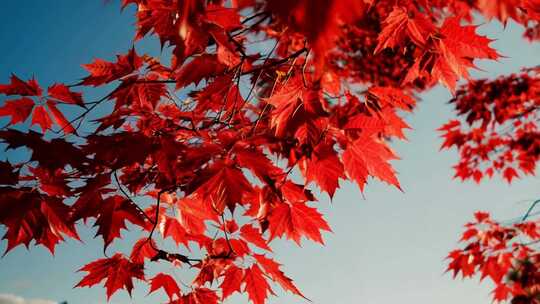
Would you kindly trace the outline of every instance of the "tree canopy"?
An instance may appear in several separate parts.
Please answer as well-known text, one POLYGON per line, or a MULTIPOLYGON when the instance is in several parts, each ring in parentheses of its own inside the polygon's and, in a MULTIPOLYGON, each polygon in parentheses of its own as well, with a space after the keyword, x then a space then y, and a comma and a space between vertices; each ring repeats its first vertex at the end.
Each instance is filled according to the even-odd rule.
MULTIPOLYGON (((5 96, 0 115, 8 118, 8 124, 0 130, 0 139, 7 151, 23 148, 30 154, 26 161, 0 161, 0 222, 6 229, 7 252, 20 245, 43 245, 53 254, 57 244, 68 238, 79 240, 80 225, 91 223, 103 241, 105 257, 88 263, 79 270, 85 274, 77 287, 91 286, 104 282, 108 299, 121 288, 131 293, 136 279, 147 282, 150 293, 162 290, 173 304, 218 304, 236 292, 245 293, 252 304, 264 304, 277 286, 308 300, 278 262, 279 252, 273 252, 272 240, 282 237, 299 245, 306 240, 324 244, 323 234, 332 230, 317 207, 319 190, 332 198, 343 180, 354 181, 363 192, 373 178, 401 190, 400 182, 390 162, 399 158, 389 145, 390 140, 404 140, 408 125, 401 116, 415 108, 421 93, 439 84, 451 91, 458 116, 438 129, 444 138, 443 148, 456 148, 461 158, 454 168, 456 177, 478 182, 497 174, 510 181, 534 173, 540 156, 539 112, 540 106, 540 67, 530 66, 517 73, 493 79, 471 79, 469 73, 478 59, 497 60, 503 56, 489 44, 494 40, 477 33, 477 18, 515 21, 526 28, 524 40, 540 40, 540 0, 420 0, 285 0, 122 0, 122 6, 136 6, 136 33, 132 49, 120 50, 114 61, 98 59, 83 65, 88 75, 77 82, 45 85, 35 78, 25 79, 13 74, 8 84, 0 84, 0 94, 5 96), (167 263, 196 270, 189 286, 182 286, 167 272, 147 277, 144 269, 154 263, 167 263), (139 228, 142 234, 130 252, 106 252, 128 224, 139 228), (160 56, 139 53, 136 44, 150 35, 156 37, 164 53, 160 56), (88 118, 102 104, 112 104, 111 110, 93 121, 88 118), (103 97, 93 101, 84 96, 91 90, 107 90, 103 97), (163 239, 175 243, 174 251, 159 245, 163 239)), ((495 282, 494 300, 516 303, 540 303, 540 253, 533 247, 540 239, 540 221, 533 216, 537 201, 520 221, 506 225, 495 221, 486 212, 477 212, 461 237, 465 247, 450 252, 448 270, 467 278, 477 273, 495 282)))

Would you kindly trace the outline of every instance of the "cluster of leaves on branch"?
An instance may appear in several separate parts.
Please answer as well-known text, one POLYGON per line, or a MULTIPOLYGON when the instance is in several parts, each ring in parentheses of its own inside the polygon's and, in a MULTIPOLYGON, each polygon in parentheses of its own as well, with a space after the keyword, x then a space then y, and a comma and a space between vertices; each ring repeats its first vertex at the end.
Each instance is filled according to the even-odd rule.
POLYGON ((461 274, 464 278, 471 277, 477 273, 481 275, 481 280, 487 277, 494 283, 493 298, 497 301, 504 301, 510 298, 512 304, 540 303, 540 255, 536 246, 540 240, 540 222, 532 220, 526 221, 529 213, 520 221, 511 225, 502 225, 491 219, 488 213, 478 211, 475 215, 475 221, 466 224, 466 230, 460 240, 467 243, 466 247, 452 251, 449 255, 449 261, 448 271, 452 271, 454 276, 461 274))
MULTIPOLYGON (((500 172, 509 184, 521 172, 525 175, 533 175, 540 156, 540 131, 538 123, 540 119, 540 68, 525 68, 521 73, 503 76, 493 80, 484 79, 472 81, 461 87, 452 101, 459 116, 463 116, 465 123, 453 120, 440 128, 445 139, 441 148, 457 147, 460 154, 460 161, 455 167, 457 177, 464 179, 473 179, 479 183, 484 176, 492 177, 495 172, 500 172)), ((449 255, 449 270, 453 271, 455 277, 459 272, 465 279, 479 273, 482 279, 488 277, 494 284, 493 298, 497 301, 504 301, 510 299, 512 304, 540 303, 540 254, 537 245, 540 240, 540 219, 532 212, 540 201, 536 201, 520 221, 506 225, 497 222, 491 219, 488 213, 478 211, 475 215, 475 222, 468 223, 461 239, 467 245, 462 249, 453 250, 449 255)))
MULTIPOLYGON (((451 101, 454 105, 458 115, 464 118, 463 123, 458 120, 452 120, 440 128, 445 139, 442 148, 457 147, 460 154, 460 162, 455 166, 456 176, 462 179, 473 179, 479 183, 485 176, 492 177, 495 172, 499 172, 509 183, 521 173, 525 175, 534 175, 537 163, 540 157, 540 132, 538 124, 540 112, 540 68, 525 68, 522 72, 505 76, 492 80, 482 79, 469 82, 461 87, 451 101)), ((464 248, 452 251, 448 257, 450 261, 448 268, 456 275, 460 273, 465 279, 479 273, 483 280, 486 276, 494 283, 493 298, 497 301, 504 301, 510 299, 512 304, 525 303, 540 303, 540 254, 536 246, 540 238, 540 219, 527 219, 538 202, 535 202, 522 220, 516 223, 506 225, 493 221, 487 213, 479 212, 475 214, 476 222, 465 224, 467 228, 460 241, 467 243, 464 248)))
MULTIPOLYGON (((461 1, 363 0, 235 0, 123 0, 123 6, 136 7, 136 41, 155 35, 166 52, 160 57, 137 53, 134 47, 112 61, 99 58, 83 66, 89 74, 75 85, 53 84, 45 92, 35 79, 23 80, 13 74, 9 84, 0 85, 0 93, 7 96, 0 115, 11 118, 0 134, 5 150, 29 151, 28 160, 0 162, 0 224, 6 227, 7 250, 34 242, 54 252, 55 246, 66 238, 79 239, 77 230, 82 224, 92 223, 106 250, 129 224, 140 229, 141 237, 130 252, 118 252, 80 268, 87 273, 76 286, 92 286, 104 281, 108 298, 121 288, 131 292, 135 279, 147 282, 150 292, 163 289, 173 304, 209 304, 221 302, 236 292, 245 293, 253 304, 263 304, 274 291, 271 282, 294 294, 304 297, 275 259, 271 245, 275 238, 284 238, 300 244, 303 238, 323 244, 323 232, 332 230, 318 210, 313 184, 332 198, 341 180, 355 181, 362 191, 371 177, 401 187, 389 161, 398 158, 386 142, 392 138, 403 139, 407 125, 398 114, 414 109, 416 94, 440 82, 454 92, 459 79, 468 78, 475 59, 497 59, 500 55, 488 45, 492 40, 478 34, 470 18, 474 12, 506 22, 509 17, 528 27, 532 39, 538 28, 538 0, 461 1), (189 285, 183 287, 168 273, 147 274, 155 262, 197 270, 189 285), (102 99, 88 100, 86 96, 95 86, 111 90, 102 99), (110 104, 110 111, 89 122, 88 116, 110 104), (164 245, 166 239, 175 244, 174 249, 164 245), (295 171, 302 179, 292 179, 295 171)), ((509 110, 513 116, 531 105, 516 94, 516 109, 509 110)), ((456 100, 468 113, 465 96, 458 90, 456 100)), ((525 166, 531 173, 539 155, 525 166)), ((522 118, 532 117, 539 103, 536 95, 535 108, 522 118)), ((527 70, 531 84, 538 74, 527 70)), ((529 83, 522 74, 515 83, 529 83)), ((450 140, 461 149, 470 145, 450 140)), ((529 152, 530 144, 522 143, 520 149, 529 152)))
POLYGON ((465 179, 472 178, 478 182, 485 176, 492 177, 495 171, 501 172, 505 179, 509 182, 518 177, 518 170, 527 175, 533 175, 540 156, 540 131, 538 123, 540 119, 540 67, 525 69, 522 73, 503 76, 493 80, 483 79, 469 82, 460 89, 452 101, 459 115, 465 118, 464 126, 459 120, 453 120, 440 128, 445 139, 442 148, 457 147, 460 153, 460 162, 455 166, 457 178, 465 179))

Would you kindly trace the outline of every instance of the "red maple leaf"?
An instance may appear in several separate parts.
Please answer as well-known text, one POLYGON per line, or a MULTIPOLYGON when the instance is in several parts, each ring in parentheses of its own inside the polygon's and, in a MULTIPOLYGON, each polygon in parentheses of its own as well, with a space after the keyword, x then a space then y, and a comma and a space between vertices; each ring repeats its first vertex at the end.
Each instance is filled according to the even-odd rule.
POLYGON ((258 266, 255 264, 249 268, 245 270, 245 274, 243 280, 245 283, 244 289, 247 293, 250 300, 255 304, 264 304, 269 294, 274 294, 274 293, 265 278, 262 272, 258 266))
POLYGON ((210 211, 209 206, 205 204, 205 201, 198 199, 183 198, 185 199, 178 200, 177 204, 179 211, 178 219, 183 228, 189 233, 196 234, 204 234, 206 227, 205 220, 214 220, 218 218, 215 212, 210 211))
POLYGON ((323 240, 321 235, 321 231, 331 231, 331 229, 318 211, 314 208, 308 206, 304 203, 296 202, 298 203, 281 203, 272 210, 269 219, 270 241, 276 237, 282 237, 283 235, 299 244, 302 236, 317 242, 323 244, 323 240))
POLYGON ((254 257, 268 275, 284 289, 302 297, 305 298, 305 297, 300 291, 293 283, 292 279, 288 277, 279 269, 281 265, 273 260, 262 255, 255 254, 254 257))
POLYGON ((23 244, 28 247, 31 241, 35 240, 36 244, 40 244, 46 247, 52 253, 54 253, 56 244, 64 240, 64 235, 79 240, 74 223, 66 220, 69 218, 69 207, 62 203, 60 199, 53 197, 47 197, 42 195, 36 191, 30 191, 24 188, 20 189, 6 188, 0 199, 0 222, 8 228, 3 238, 8 240, 6 253, 18 245, 23 244))
POLYGON ((82 94, 78 92, 74 92, 67 86, 58 82, 57 84, 54 84, 48 88, 48 96, 62 102, 70 104, 74 104, 78 105, 83 106, 84 102, 83 101, 82 94))
POLYGON ((81 84, 85 85, 98 86, 108 83, 130 74, 140 68, 143 62, 141 57, 138 56, 133 47, 126 55, 117 55, 117 62, 111 62, 100 59, 96 59, 93 63, 83 65, 84 68, 91 74, 82 80, 81 84))
POLYGON ((222 300, 224 300, 235 292, 240 292, 241 285, 243 281, 244 275, 244 270, 234 265, 228 267, 223 276, 223 280, 220 286, 222 290, 222 300))
POLYGON ((148 238, 142 238, 133 245, 132 251, 130 255, 130 260, 134 263, 144 264, 145 259, 152 259, 159 253, 153 248, 156 248, 156 243, 152 240, 148 240, 148 238))
POLYGON ((24 122, 31 114, 34 107, 35 103, 32 99, 25 97, 20 98, 22 99, 11 100, 7 100, 4 105, 5 106, 0 107, 0 116, 11 116, 10 125, 17 124, 17 123, 24 122))
POLYGON ((178 286, 174 278, 166 274, 160 273, 150 279, 151 285, 149 293, 151 293, 163 287, 171 302, 176 294, 180 299, 181 295, 180 289, 178 286))
POLYGON ((259 230, 255 228, 250 224, 246 224, 241 227, 240 231, 240 235, 243 239, 260 248, 263 249, 267 250, 271 252, 272 251, 267 242, 262 236, 259 230))
POLYGON ((171 304, 218 304, 219 299, 215 292, 215 291, 205 288, 196 288, 191 292, 183 296, 179 299, 171 302, 171 304))
MULTIPOLYGON (((47 100, 46 105, 36 104, 31 98, 23 97, 22 98, 13 100, 7 100, 4 105, 5 106, 0 107, 0 116, 11 116, 11 125, 23 122, 33 113, 31 123, 33 125, 38 124, 43 132, 51 128, 53 121, 66 133, 72 133, 74 130, 70 123, 56 105, 57 101, 47 100)), ((28 87, 11 89, 14 92, 19 92, 18 95, 26 95, 33 94, 28 87)))
POLYGON ((65 117, 61 111, 56 107, 56 103, 50 100, 47 101, 47 106, 51 114, 50 117, 52 117, 56 124, 62 128, 60 129, 66 133, 71 133, 75 131, 75 130, 68 120, 65 117))
POLYGON ((369 137, 364 136, 349 144, 349 145, 343 154, 343 161, 345 169, 349 177, 357 182, 362 190, 367 181, 367 177, 370 176, 376 177, 383 181, 395 186, 400 189, 399 183, 393 169, 388 161, 397 157, 388 149, 384 143, 375 140, 369 137))
POLYGON ((310 159, 306 159, 305 162, 299 164, 305 166, 305 174, 307 182, 313 181, 324 191, 328 193, 331 198, 332 198, 337 188, 339 188, 339 178, 345 178, 343 165, 340 160, 337 154, 331 145, 323 144, 316 145, 317 146, 312 154, 310 159))
POLYGON ((177 88, 181 88, 190 84, 193 83, 197 84, 204 79, 205 79, 221 74, 225 70, 225 66, 219 61, 216 55, 208 55, 204 55, 198 56, 188 63, 183 66, 176 74, 176 83, 177 88))
POLYGON ((99 259, 82 267, 79 271, 89 272, 76 286, 77 287, 93 286, 105 280, 105 286, 108 300, 118 289, 126 289, 130 295, 133 288, 133 278, 137 279, 144 280, 143 265, 133 263, 121 254, 117 253, 110 258, 99 259))
POLYGON ((215 209, 220 215, 227 206, 233 212, 237 203, 241 203, 241 200, 244 194, 252 191, 252 187, 248 180, 245 177, 241 170, 234 167, 225 166, 215 171, 212 177, 199 187, 196 192, 202 198, 210 203, 213 209, 215 209))
POLYGON ((455 91, 456 82, 462 77, 468 79, 469 77, 468 69, 475 67, 473 63, 473 59, 496 59, 500 57, 498 53, 488 45, 492 40, 480 35, 476 34, 477 26, 470 25, 462 26, 458 17, 452 17, 446 19, 437 35, 432 35, 429 47, 431 49, 424 53, 423 57, 417 60, 406 76, 405 82, 410 82, 423 74, 440 82, 451 90, 455 91))
MULTIPOLYGON (((165 216, 162 216, 161 222, 159 226, 163 236, 165 238, 171 237, 177 245, 182 244, 187 247, 189 242, 188 233, 184 227, 177 219, 165 216)), ((202 229, 202 225, 197 220, 197 228, 190 227, 186 228, 192 230, 202 229)), ((186 223, 192 222, 185 219, 187 218, 186 211, 184 211, 183 215, 183 222, 186 223)))
POLYGON ((33 96, 42 96, 42 90, 37 81, 33 78, 25 82, 16 76, 17 75, 11 74, 11 83, 6 85, 0 84, 0 94, 10 95, 33 96))
POLYGON ((112 243, 114 239, 120 237, 120 233, 121 229, 127 229, 125 222, 127 220, 134 224, 144 227, 146 224, 146 220, 141 213, 132 202, 120 196, 116 195, 107 198, 101 202, 96 211, 97 217, 95 224, 98 228, 96 235, 100 235, 103 237, 106 248, 112 243))
POLYGON ((409 12, 404 8, 396 5, 384 21, 384 28, 377 38, 378 44, 374 52, 377 53, 386 48, 394 48, 399 45, 403 44, 406 37, 419 46, 423 46, 426 42, 427 37, 435 29, 432 23, 423 15, 418 12, 413 11, 409 12))

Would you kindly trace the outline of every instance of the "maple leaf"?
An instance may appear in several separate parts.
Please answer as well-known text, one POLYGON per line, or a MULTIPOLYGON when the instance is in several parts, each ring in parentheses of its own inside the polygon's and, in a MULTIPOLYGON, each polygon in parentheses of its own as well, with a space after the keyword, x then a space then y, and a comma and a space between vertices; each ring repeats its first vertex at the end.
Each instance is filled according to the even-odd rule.
POLYGON ((130 260, 134 263, 144 264, 145 259, 151 259, 155 257, 158 253, 154 248, 156 248, 155 242, 152 240, 148 240, 148 238, 142 238, 133 245, 132 251, 130 255, 130 260))
MULTIPOLYGON (((380 104, 381 108, 389 106, 393 108, 398 108, 406 111, 410 111, 414 108, 415 104, 415 100, 407 94, 401 90, 397 88, 393 87, 387 87, 373 86, 368 89, 368 94, 373 97, 377 99, 380 104)), ((386 115, 382 115, 383 119, 386 115)))
POLYGON ((105 249, 111 244, 114 239, 120 237, 120 233, 121 229, 126 229, 125 221, 127 220, 134 224, 144 227, 146 225, 145 218, 132 202, 118 195, 114 195, 109 197, 102 201, 101 205, 96 208, 100 208, 96 212, 97 218, 94 226, 98 227, 96 235, 100 235, 104 238, 105 249))
POLYGON ((422 60, 417 60, 413 66, 409 71, 404 81, 406 83, 414 80, 428 67, 429 77, 440 82, 451 90, 455 91, 456 82, 462 77, 468 79, 469 77, 468 69, 474 67, 473 59, 497 59, 501 56, 493 49, 489 45, 492 40, 480 35, 476 34, 477 26, 470 25, 464 26, 460 26, 460 18, 456 17, 452 17, 446 19, 440 29, 439 35, 432 36, 432 46, 433 50, 424 54, 422 60), (421 66, 427 62, 432 62, 431 67, 421 66))
POLYGON ((61 170, 57 170, 53 171, 46 168, 40 167, 35 168, 29 167, 28 169, 35 179, 39 181, 39 186, 40 190, 51 196, 58 197, 66 197, 70 195, 70 190, 68 186, 66 186, 66 176, 61 170))
POLYGON ((514 20, 518 20, 518 9, 522 4, 523 1, 517 0, 497 0, 493 1, 485 0, 478 0, 477 6, 482 13, 489 19, 496 17, 504 23, 506 23, 509 18, 513 18, 514 20))
POLYGON ((176 294, 180 299, 181 295, 180 289, 175 280, 169 275, 160 273, 150 279, 151 283, 151 287, 149 293, 151 293, 163 287, 171 302, 176 294))
POLYGON ((219 299, 215 292, 215 291, 205 288, 199 287, 201 288, 196 288, 190 293, 183 296, 179 299, 170 303, 172 304, 218 304, 219 299))
POLYGON ((31 124, 33 125, 38 124, 39 125, 43 133, 44 132, 52 127, 52 121, 47 112, 45 107, 41 105, 39 105, 34 108, 31 124))
POLYGON ((95 178, 87 180, 85 185, 76 191, 81 194, 72 206, 73 211, 71 217, 73 219, 86 221, 88 218, 97 216, 98 209, 97 207, 101 204, 97 204, 94 202, 102 202, 104 194, 111 192, 111 190, 106 188, 111 183, 110 175, 106 174, 102 174, 95 177, 95 178))
POLYGON ((25 82, 16 76, 17 75, 12 74, 10 80, 11 83, 6 85, 0 84, 0 94, 10 95, 33 96, 42 96, 42 90, 37 81, 33 78, 25 82))
MULTIPOLYGON (((192 283, 196 286, 203 286, 207 283, 212 284, 225 265, 218 260, 217 259, 207 258, 198 263, 196 267, 200 269, 197 275, 194 279, 192 283)), ((226 252, 228 249, 226 245, 224 246, 224 242, 220 242, 218 241, 215 245, 213 241, 206 245, 208 252, 213 256, 226 256, 226 252)))
POLYGON ((410 125, 405 122, 401 117, 396 114, 395 110, 388 107, 383 109, 381 114, 382 118, 386 124, 384 128, 384 135, 388 137, 395 137, 399 139, 405 140, 406 138, 404 131, 406 129, 411 129, 410 125))
POLYGON ((471 228, 469 229, 463 233, 462 237, 460 241, 466 241, 472 238, 477 236, 478 234, 478 230, 475 228, 471 228))
POLYGON ((190 95, 194 97, 197 102, 197 106, 195 110, 198 112, 215 111, 224 111, 224 113, 228 113, 237 104, 243 103, 240 91, 236 84, 231 84, 231 76, 219 76, 207 85, 203 91, 192 92, 190 95))
POLYGON ((256 260, 262 267, 267 274, 285 290, 289 291, 304 298, 309 301, 300 291, 293 283, 292 279, 288 277, 279 269, 281 265, 273 260, 262 255, 255 254, 253 256, 256 260))
MULTIPOLYGON (((170 237, 174 240, 177 245, 182 244, 186 247, 188 247, 188 243, 189 241, 186 229, 177 219, 169 217, 163 216, 160 223, 159 227, 162 234, 164 238, 170 237)), ((202 230, 202 224, 196 224, 195 229, 187 224, 191 231, 198 231, 202 230)), ((185 210, 183 214, 183 223, 189 223, 192 221, 186 219, 187 215, 185 210)), ((185 199, 183 202, 185 203, 185 199)))
POLYGON ((262 272, 258 266, 255 264, 249 268, 245 270, 245 274, 243 280, 245 283, 244 289, 247 293, 250 300, 255 304, 264 304, 269 294, 275 295, 265 278, 262 272))
POLYGON ((204 234, 206 227, 205 220, 213 220, 217 219, 217 215, 206 206, 202 200, 197 199, 185 198, 177 201, 177 204, 179 213, 178 218, 179 222, 184 228, 188 233, 197 234, 204 234))
POLYGON ((441 35, 443 35, 444 44, 448 49, 451 52, 462 57, 496 59, 500 56, 493 48, 489 47, 489 43, 494 41, 486 37, 476 34, 477 26, 472 25, 464 26, 460 26, 460 21, 458 17, 454 17, 450 18, 447 18, 441 28, 441 35))
POLYGON ((263 181, 275 176, 280 176, 283 174, 283 170, 272 163, 268 158, 262 151, 253 149, 254 150, 244 149, 237 146, 235 150, 236 154, 236 160, 239 166, 249 169, 253 174, 263 181))
POLYGON ((7 187, 0 189, 0 223, 8 227, 3 238, 8 240, 8 243, 5 254, 17 246, 23 243, 27 248, 31 241, 35 240, 36 244, 40 244, 46 247, 50 252, 54 254, 56 244, 64 240, 64 235, 79 240, 74 223, 66 220, 70 212, 69 207, 63 204, 60 200, 53 197, 45 197, 34 191, 30 191, 24 188, 20 189, 21 190, 7 187))
POLYGON ((63 114, 56 106, 55 102, 48 100, 47 102, 47 106, 51 114, 57 125, 61 127, 61 130, 65 132, 66 133, 71 133, 75 131, 75 130, 68 120, 67 120, 63 114))
POLYGON ((243 239, 260 248, 272 252, 271 248, 268 246, 267 242, 262 236, 260 232, 250 224, 246 224, 241 227, 240 231, 240 235, 243 239))
POLYGON ((490 216, 490 214, 486 212, 480 211, 478 211, 474 213, 474 216, 477 222, 480 223, 485 222, 483 221, 489 220, 490 216))
POLYGON ((377 39, 378 44, 373 53, 377 53, 386 48, 394 48, 399 45, 403 44, 405 39, 408 38, 412 40, 417 46, 422 46, 426 43, 426 39, 429 34, 435 30, 433 24, 421 14, 417 12, 408 12, 404 7, 395 6, 393 9, 384 21, 384 26, 377 39))
POLYGON ((493 291, 493 296, 495 301, 506 301, 511 293, 511 289, 507 286, 504 284, 498 284, 494 290, 493 291))
POLYGON ((346 129, 355 129, 362 130, 362 133, 369 136, 370 135, 377 134, 383 132, 386 126, 385 121, 377 116, 369 116, 365 114, 357 114, 359 115, 352 116, 344 127, 346 129))
POLYGON ((205 54, 200 56, 194 57, 193 60, 183 66, 178 71, 175 76, 176 80, 176 89, 182 88, 192 83, 198 84, 202 80, 217 76, 225 71, 226 66, 221 63, 218 59, 216 55, 211 55, 205 54))
POLYGON ((72 90, 66 85, 60 83, 56 83, 48 88, 48 96, 50 97, 69 104, 74 104, 78 105, 83 106, 84 104, 82 96, 82 93, 70 91, 72 90))
POLYGON ((315 181, 321 189, 329 194, 330 198, 332 198, 337 188, 339 188, 339 178, 345 178, 343 165, 331 145, 321 144, 315 148, 311 158, 305 161, 305 170, 306 182, 315 181))
POLYGON ((247 242, 242 239, 230 239, 229 242, 233 251, 235 255, 243 257, 252 253, 249 247, 247 242))
POLYGON ((519 177, 516 170, 514 168, 510 167, 509 167, 505 169, 503 175, 507 182, 510 184, 514 177, 519 177))
POLYGON ((130 295, 133 288, 133 278, 137 279, 144 280, 144 273, 142 264, 133 263, 121 254, 117 253, 110 258, 99 259, 82 267, 79 271, 89 272, 75 287, 81 287, 92 286, 105 280, 105 286, 108 300, 118 289, 126 289, 130 295))
POLYGON ((396 157, 383 143, 375 141, 373 138, 365 136, 359 138, 350 144, 349 144, 342 157, 345 169, 346 172, 351 179, 355 180, 361 189, 363 189, 369 175, 376 177, 383 181, 395 186, 400 189, 399 183, 391 166, 388 162, 388 160, 395 159, 396 157))
POLYGON ((489 257, 486 261, 481 267, 481 279, 483 279, 488 276, 497 284, 501 283, 503 278, 507 271, 507 269, 503 271, 502 267, 499 267, 498 263, 497 263, 499 259, 498 257, 489 257))
POLYGON ((0 116, 11 116, 10 124, 16 124, 25 121, 31 114, 35 104, 33 100, 24 96, 23 98, 14 100, 7 100, 4 105, 0 109, 0 116))
POLYGON ((217 54, 218 61, 228 67, 233 67, 238 65, 241 61, 240 57, 237 53, 235 44, 232 42, 234 38, 228 36, 226 32, 222 28, 218 27, 212 27, 210 32, 212 36, 218 45, 217 54))
POLYGON ((274 106, 273 115, 272 114, 271 126, 276 129, 276 136, 281 136, 284 132, 287 127, 289 121, 295 119, 295 115, 297 115, 299 107, 301 106, 300 99, 302 95, 301 87, 299 85, 295 86, 288 86, 284 87, 275 93, 268 99, 268 103, 274 106))
POLYGON ((230 265, 224 273, 222 283, 220 284, 220 288, 222 291, 222 295, 221 299, 224 300, 235 292, 240 292, 241 285, 244 277, 244 270, 234 265, 230 265))
POLYGON ((27 97, 23 97, 15 100, 7 100, 4 106, 0 107, 0 116, 11 116, 10 124, 15 124, 26 121, 33 111, 33 115, 31 125, 38 124, 43 132, 51 128, 53 121, 52 119, 60 126, 65 133, 70 133, 74 131, 73 127, 69 123, 62 113, 56 106, 56 102, 47 99, 46 105, 36 105, 34 101, 27 97), (47 110, 48 107, 51 115, 47 110))
POLYGON ((200 187, 196 191, 201 197, 210 202, 212 206, 219 214, 223 213, 226 206, 232 211, 235 209, 235 205, 240 202, 244 194, 252 191, 251 185, 240 170, 234 167, 224 166, 216 171, 213 176, 200 187))
POLYGON ((339 35, 340 25, 355 22, 363 13, 368 5, 372 1, 366 0, 361 1, 349 0, 330 1, 318 0, 300 0, 298 1, 267 1, 268 8, 289 24, 293 28, 298 31, 303 33, 311 44, 321 63, 321 62, 326 53, 325 51, 332 49, 335 43, 334 40, 339 35))
POLYGON ((157 80, 156 76, 142 78, 132 77, 123 79, 120 84, 111 95, 111 98, 116 100, 115 109, 117 111, 123 106, 134 106, 143 109, 153 110, 156 106, 162 97, 168 96, 165 85, 161 83, 153 82, 157 80))
MULTIPOLYGON (((176 3, 164 1, 155 1, 140 3, 138 3, 137 16, 137 27, 134 41, 141 39, 150 32, 156 33, 159 36, 162 47, 167 41, 170 41, 179 34, 179 30, 178 25, 180 25, 182 32, 186 31, 187 22, 191 14, 196 12, 189 7, 193 7, 194 2, 190 0, 188 1, 182 1, 182 3, 176 3), (179 14, 182 18, 177 18, 179 14)), ((132 1, 129 0, 125 5, 132 1)))
POLYGON ((240 21, 240 16, 238 12, 238 9, 234 8, 228 8, 210 3, 207 7, 205 13, 205 17, 207 21, 211 22, 220 26, 227 30, 239 29, 242 25, 240 21))
POLYGON ((111 62, 100 59, 96 59, 93 63, 82 65, 91 74, 82 80, 81 84, 90 86, 99 86, 113 81, 130 74, 137 70, 141 67, 143 62, 141 57, 138 56, 134 48, 132 48, 126 55, 117 55, 117 62, 111 62))
POLYGON ((302 236, 322 244, 324 243, 321 234, 321 230, 331 232, 331 229, 322 216, 316 209, 308 206, 304 203, 298 203, 282 203, 275 207, 271 212, 269 219, 270 240, 285 235, 290 239, 294 240, 299 245, 302 236))

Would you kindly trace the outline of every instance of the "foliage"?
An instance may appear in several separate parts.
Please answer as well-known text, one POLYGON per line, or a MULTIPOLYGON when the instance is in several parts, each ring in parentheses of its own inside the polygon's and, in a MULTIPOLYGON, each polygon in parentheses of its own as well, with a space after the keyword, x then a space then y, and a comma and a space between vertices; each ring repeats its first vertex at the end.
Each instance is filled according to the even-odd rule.
POLYGON ((492 220, 488 214, 483 212, 476 212, 475 221, 466 224, 467 229, 463 234, 461 240, 468 243, 464 249, 458 249, 451 252, 448 257, 450 261, 448 268, 456 276, 459 272, 465 277, 470 277, 476 273, 481 273, 481 279, 488 277, 496 286, 493 292, 494 300, 501 301, 512 297, 512 303, 539 303, 540 297, 540 270, 538 269, 540 261, 540 255, 533 247, 540 239, 538 221, 525 221, 526 217, 521 222, 506 226, 500 224, 492 220))
MULTIPOLYGON (((36 79, 24 80, 14 75, 8 84, 0 85, 0 93, 9 97, 0 109, 0 116, 9 116, 9 124, 0 131, 0 138, 8 151, 23 147, 31 152, 28 161, 0 163, 0 223, 6 227, 7 252, 22 244, 28 247, 32 241, 54 252, 55 246, 66 238, 80 239, 76 230, 84 223, 92 222, 107 249, 129 224, 140 228, 142 235, 130 254, 120 253, 87 264, 80 271, 88 272, 77 286, 91 286, 104 281, 108 298, 120 289, 133 290, 133 279, 147 281, 151 292, 163 289, 171 303, 219 303, 235 292, 246 293, 251 303, 263 304, 273 291, 270 281, 301 297, 305 297, 272 256, 272 240, 283 237, 300 245, 303 238, 323 244, 323 232, 332 230, 318 210, 312 184, 332 197, 342 180, 354 181, 363 190, 371 177, 401 188, 390 162, 398 158, 388 145, 390 139, 403 139, 407 125, 398 114, 414 110, 417 94, 439 83, 455 93, 454 105, 466 122, 453 121, 442 127, 446 147, 458 147, 461 157, 456 176, 478 180, 499 170, 509 182, 520 174, 533 174, 540 154, 540 139, 537 128, 539 101, 538 68, 525 69, 522 73, 494 80, 471 81, 456 90, 458 80, 467 79, 476 59, 496 60, 501 56, 489 45, 492 40, 477 33, 471 17, 476 13, 505 22, 510 18, 527 28, 526 38, 539 39, 540 2, 536 0, 419 1, 403 0, 307 0, 271 1, 123 0, 123 6, 136 6, 136 41, 153 34, 167 51, 163 58, 137 53, 134 47, 112 61, 97 59, 83 66, 89 74, 76 84, 55 83, 44 90, 36 79), (168 263, 197 270, 189 289, 180 288, 174 278, 163 272, 149 279, 144 272, 149 263, 168 263), (111 89, 102 99, 90 101, 82 95, 96 87, 111 89), (113 109, 90 123, 87 116, 106 103, 113 109), (178 247, 173 251, 158 247, 156 240, 171 239, 178 247), (197 245, 202 256, 188 256, 197 245), (302 178, 300 182, 291 175, 295 169, 302 178)), ((495 300, 538 297, 537 253, 509 241, 521 232, 534 240, 538 239, 537 225, 530 221, 503 228, 483 213, 476 213, 477 222, 469 224, 463 240, 470 243, 467 248, 452 252, 450 269, 469 277, 478 267, 497 284, 495 300), (487 232, 481 233, 477 225, 487 225, 487 232), (507 272, 516 276, 503 281, 507 272)))

